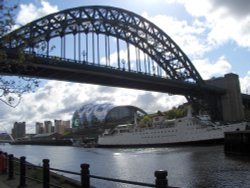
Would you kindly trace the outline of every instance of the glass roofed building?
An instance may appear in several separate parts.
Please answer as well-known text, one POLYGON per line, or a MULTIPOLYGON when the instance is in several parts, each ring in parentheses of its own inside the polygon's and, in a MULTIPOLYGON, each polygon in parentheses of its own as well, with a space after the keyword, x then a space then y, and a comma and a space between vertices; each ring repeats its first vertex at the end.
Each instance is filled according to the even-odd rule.
POLYGON ((101 125, 110 125, 126 123, 133 121, 135 113, 140 114, 147 114, 143 110, 138 108, 134 106, 116 106, 110 103, 104 103, 100 104, 96 103, 90 103, 84 105, 80 108, 74 112, 72 120, 72 127, 75 128, 80 128, 96 126, 101 125))

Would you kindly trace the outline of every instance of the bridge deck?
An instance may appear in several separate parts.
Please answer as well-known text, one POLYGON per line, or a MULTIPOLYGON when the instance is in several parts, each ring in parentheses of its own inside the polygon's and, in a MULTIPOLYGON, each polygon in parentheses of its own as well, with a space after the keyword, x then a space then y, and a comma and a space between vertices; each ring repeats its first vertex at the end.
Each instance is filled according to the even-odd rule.
MULTIPOLYGON (((108 66, 103 66, 91 63, 74 61, 69 59, 58 58, 45 56, 30 55, 26 55, 26 68, 18 70, 19 76, 20 75, 41 78, 49 79, 53 79, 65 81, 69 81, 81 83, 87 83, 104 85, 114 87, 120 87, 138 89, 159 92, 175 94, 194 96, 201 97, 206 94, 213 94, 220 95, 224 94, 225 90, 206 84, 197 84, 183 81, 179 80, 168 79, 161 77, 155 76, 151 76, 144 73, 136 72, 128 72, 121 69, 116 68, 108 66)), ((12 53, 8 53, 8 63, 12 64, 11 61, 16 61, 18 57, 12 53)), ((12 72, 16 72, 17 70, 12 70, 16 67, 13 66, 13 68, 8 70, 3 71, 7 74, 12 75, 12 72)), ((0 62, 0 63, 7 63, 5 62, 0 62)))

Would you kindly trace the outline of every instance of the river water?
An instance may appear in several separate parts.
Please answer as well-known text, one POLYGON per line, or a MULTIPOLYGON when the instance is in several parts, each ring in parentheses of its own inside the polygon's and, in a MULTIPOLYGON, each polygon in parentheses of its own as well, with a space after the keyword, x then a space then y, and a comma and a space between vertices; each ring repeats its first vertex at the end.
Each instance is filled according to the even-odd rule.
MULTIPOLYGON (((161 169, 168 171, 168 180, 170 186, 193 188, 216 188, 227 187, 225 188, 250 187, 250 157, 228 156, 224 154, 223 145, 211 146, 205 146, 157 148, 116 149, 92 148, 85 148, 61 146, 41 146, 19 145, 12 145, 6 144, 0 146, 2 150, 17 157, 26 156, 26 160, 36 165, 42 165, 42 159, 49 158, 51 168, 58 168, 71 171, 80 172, 80 163, 90 163, 90 174, 127 180, 149 183, 154 183, 154 171, 161 169)), ((99 188, 128 188, 137 186, 116 183, 112 183, 102 180, 97 180, 91 179, 91 184, 99 188)), ((79 180, 79 178, 73 175, 69 177, 79 180)))

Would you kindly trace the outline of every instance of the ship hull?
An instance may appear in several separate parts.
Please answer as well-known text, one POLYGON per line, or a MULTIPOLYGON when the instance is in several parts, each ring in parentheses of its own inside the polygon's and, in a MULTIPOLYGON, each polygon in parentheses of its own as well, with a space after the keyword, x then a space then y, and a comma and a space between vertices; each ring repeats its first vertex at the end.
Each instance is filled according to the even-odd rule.
POLYGON ((242 123, 238 123, 227 125, 212 127, 201 126, 197 127, 187 124, 184 126, 180 126, 169 128, 140 129, 139 131, 135 132, 122 133, 117 135, 99 136, 97 147, 161 147, 175 145, 185 145, 214 144, 223 143, 224 137, 224 132, 240 130, 245 130, 246 126, 245 122, 242 123))
POLYGON ((102 148, 140 148, 148 148, 152 147, 157 148, 166 147, 170 147, 187 146, 205 146, 220 145, 224 144, 224 138, 219 138, 221 139, 202 140, 196 141, 183 142, 163 143, 156 144, 158 143, 150 144, 131 144, 127 145, 123 144, 121 145, 113 144, 105 145, 101 144, 97 144, 96 148, 97 147, 102 148))

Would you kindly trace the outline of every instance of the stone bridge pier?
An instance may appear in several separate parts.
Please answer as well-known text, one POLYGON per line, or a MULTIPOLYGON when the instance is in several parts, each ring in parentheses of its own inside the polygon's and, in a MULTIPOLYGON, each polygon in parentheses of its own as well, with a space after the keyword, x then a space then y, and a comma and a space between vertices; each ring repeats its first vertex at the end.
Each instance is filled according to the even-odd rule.
POLYGON ((221 77, 213 79, 206 81, 206 83, 210 84, 217 87, 222 88, 226 90, 226 93, 220 97, 219 104, 218 104, 222 118, 223 121, 228 122, 241 121, 245 120, 243 101, 240 86, 239 79, 238 75, 231 73, 224 75, 224 77, 221 77))

